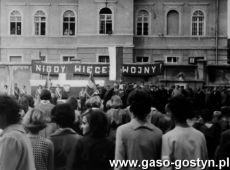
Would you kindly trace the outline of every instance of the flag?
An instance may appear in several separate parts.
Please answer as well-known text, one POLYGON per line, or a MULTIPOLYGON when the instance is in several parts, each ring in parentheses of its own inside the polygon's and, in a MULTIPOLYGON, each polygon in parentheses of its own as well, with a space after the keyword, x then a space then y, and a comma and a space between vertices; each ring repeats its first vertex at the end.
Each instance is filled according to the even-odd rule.
POLYGON ((48 72, 48 75, 46 79, 45 86, 46 89, 50 89, 51 87, 51 81, 50 76, 50 72, 48 72))
POLYGON ((92 96, 97 90, 97 89, 94 79, 92 71, 89 76, 88 83, 86 89, 86 93, 87 91, 88 96, 92 96))

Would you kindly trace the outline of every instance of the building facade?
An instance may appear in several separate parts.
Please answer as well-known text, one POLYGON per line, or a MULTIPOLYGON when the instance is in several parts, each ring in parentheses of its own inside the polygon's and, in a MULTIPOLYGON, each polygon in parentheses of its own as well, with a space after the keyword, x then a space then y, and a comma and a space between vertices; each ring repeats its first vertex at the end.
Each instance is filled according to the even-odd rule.
MULTIPOLYGON (((64 63, 73 62, 106 64, 110 62, 111 58, 109 47, 113 47, 121 49, 117 56, 122 63, 149 64, 153 64, 160 61, 164 63, 165 70, 163 75, 159 76, 130 77, 122 75, 121 69, 117 69, 117 78, 131 82, 138 82, 143 81, 155 83, 162 83, 168 85, 179 83, 188 83, 194 85, 212 85, 216 84, 225 85, 230 82, 229 77, 227 61, 227 0, 124 0, 26 0, 1 0, 1 23, 0 30, 1 34, 0 55, 0 72, 1 84, 9 84, 18 83, 21 88, 24 84, 28 87, 44 84, 47 74, 36 74, 31 72, 31 64, 32 60, 41 60, 48 63, 64 63), (182 75, 182 80, 178 78, 182 75)), ((72 86, 83 86, 87 81, 88 76, 72 75, 64 75, 52 74, 50 76, 54 84, 64 84, 69 80, 75 80, 67 82, 72 86)), ((96 77, 97 82, 102 84, 108 80, 108 77, 96 77)))

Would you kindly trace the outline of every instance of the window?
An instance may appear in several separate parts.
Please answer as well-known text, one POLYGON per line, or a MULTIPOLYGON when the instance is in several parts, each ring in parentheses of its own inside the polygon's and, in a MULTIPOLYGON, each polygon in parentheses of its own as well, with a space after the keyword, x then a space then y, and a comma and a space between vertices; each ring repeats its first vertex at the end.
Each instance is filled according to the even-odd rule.
POLYGON ((22 61, 22 56, 10 56, 9 60, 11 61, 9 62, 17 63, 21 63, 22 61))
POLYGON ((136 30, 137 35, 148 35, 149 33, 149 13, 147 11, 143 10, 142 10, 138 12, 137 21, 137 32, 136 30))
POLYGON ((149 57, 143 56, 137 56, 136 59, 136 63, 148 63, 149 61, 149 57))
POLYGON ((200 10, 198 10, 194 12, 192 16, 192 35, 195 36, 203 36, 204 34, 204 13, 200 10))
POLYGON ((178 63, 179 59, 178 57, 167 57, 166 60, 167 63, 173 63, 171 64, 175 63, 178 63))
POLYGON ((179 35, 179 14, 176 10, 172 10, 168 12, 167 17, 167 35, 179 35))
POLYGON ((63 56, 62 58, 62 62, 69 62, 74 61, 75 57, 76 56, 63 56))
POLYGON ((75 35, 75 16, 73 12, 71 11, 66 11, 63 16, 63 35, 67 36, 71 36, 75 35))
POLYGON ((200 57, 189 57, 189 64, 197 64, 198 59, 199 60, 203 60, 206 59, 202 56, 198 56, 200 57))
POLYGON ((101 8, 100 15, 100 29, 99 33, 102 34, 112 34, 112 11, 108 8, 103 8, 102 10, 101 8))
POLYGON ((98 56, 98 62, 101 63, 109 63, 110 62, 109 57, 110 56, 98 56))
POLYGON ((21 35, 22 19, 22 18, 21 14, 17 11, 12 11, 10 15, 10 34, 13 35, 21 35))
MULTIPOLYGON (((59 76, 58 74, 50 74, 49 77, 51 81, 51 88, 52 86, 52 80, 58 80, 59 76)), ((41 74, 40 77, 41 80, 47 80, 48 75, 46 74, 41 74)))
POLYGON ((46 56, 40 56, 40 60, 43 61, 47 61, 46 56))
POLYGON ((35 29, 35 35, 46 35, 46 17, 44 12, 42 11, 37 11, 34 17, 35 29))

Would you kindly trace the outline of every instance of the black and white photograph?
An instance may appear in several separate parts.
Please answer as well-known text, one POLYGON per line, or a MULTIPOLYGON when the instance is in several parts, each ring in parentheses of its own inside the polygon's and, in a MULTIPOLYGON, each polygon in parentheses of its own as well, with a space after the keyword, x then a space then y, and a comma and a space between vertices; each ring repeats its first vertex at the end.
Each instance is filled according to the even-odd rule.
POLYGON ((230 0, 0 0, 0 170, 230 170, 230 0))

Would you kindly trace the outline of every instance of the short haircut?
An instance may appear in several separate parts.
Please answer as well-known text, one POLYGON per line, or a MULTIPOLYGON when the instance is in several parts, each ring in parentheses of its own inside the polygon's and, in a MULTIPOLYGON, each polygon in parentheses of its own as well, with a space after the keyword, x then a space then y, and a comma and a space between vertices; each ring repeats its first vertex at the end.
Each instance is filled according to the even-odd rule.
POLYGON ((41 92, 40 97, 41 100, 51 100, 51 94, 49 90, 45 89, 44 88, 41 92))
POLYGON ((108 121, 106 116, 104 112, 100 109, 91 109, 90 111, 83 115, 83 118, 85 115, 89 124, 90 130, 89 135, 95 138, 102 138, 106 137, 108 130, 108 121))
POLYGON ((150 113, 151 109, 152 99, 151 95, 145 90, 143 89, 136 89, 131 92, 128 97, 128 103, 130 106, 130 110, 136 118, 140 119, 141 120, 145 120, 146 116, 150 113))
POLYGON ((78 101, 74 96, 70 96, 67 100, 66 103, 70 104, 71 108, 75 110, 79 109, 78 108, 78 101))
POLYGON ((67 127, 72 127, 75 120, 75 113, 74 111, 69 104, 65 103, 63 104, 58 104, 52 109, 51 114, 52 121, 56 123, 60 126, 64 128, 67 127))
POLYGON ((29 103, 29 107, 34 108, 34 100, 32 95, 26 95, 27 98, 29 103))
POLYGON ((177 121, 182 123, 186 121, 186 119, 191 118, 193 114, 192 115, 192 110, 191 103, 188 98, 184 97, 183 95, 179 95, 172 98, 166 106, 166 110, 170 111, 172 115, 173 119, 175 119, 177 121))
POLYGON ((6 117, 8 125, 9 124, 15 124, 19 122, 21 118, 19 113, 20 111, 20 107, 17 101, 9 96, 4 95, 0 95, 0 114, 3 115, 3 113, 6 117))
POLYGON ((29 101, 27 97, 25 96, 27 95, 22 95, 19 99, 18 101, 21 108, 22 109, 23 109, 25 113, 28 111, 29 105, 29 101))

